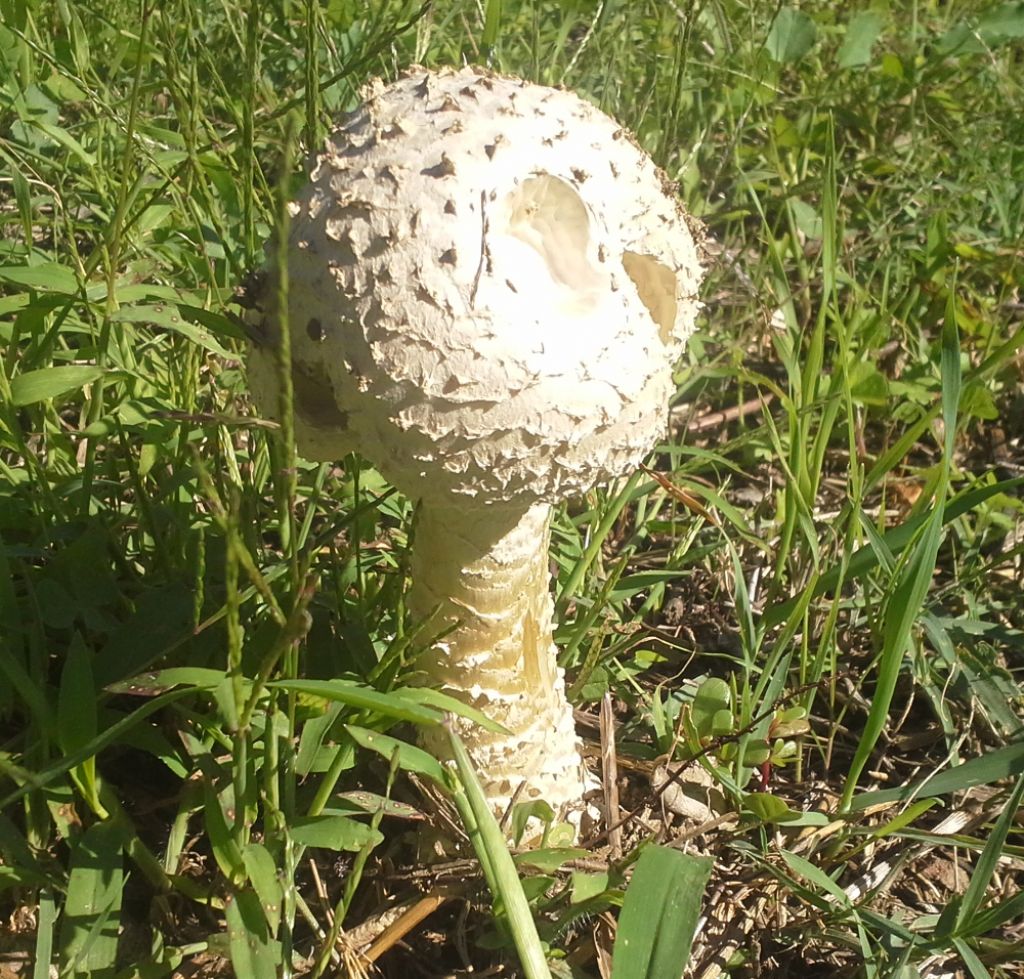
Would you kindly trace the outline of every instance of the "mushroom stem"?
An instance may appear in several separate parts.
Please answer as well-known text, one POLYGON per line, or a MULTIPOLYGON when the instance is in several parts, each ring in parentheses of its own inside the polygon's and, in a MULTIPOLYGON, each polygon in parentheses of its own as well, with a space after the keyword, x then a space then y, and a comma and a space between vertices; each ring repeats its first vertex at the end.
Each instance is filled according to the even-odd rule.
MULTIPOLYGON (((423 658, 430 680, 464 702, 477 707, 508 730, 508 735, 491 732, 462 720, 457 727, 476 766, 492 809, 500 816, 523 782, 517 801, 544 799, 557 810, 564 805, 580 809, 585 786, 585 772, 552 636, 553 605, 549 589, 548 555, 550 506, 466 508, 423 502, 413 540, 410 610, 419 619, 434 615, 437 625, 453 627, 423 658)), ((444 754, 444 739, 427 735, 427 748, 444 754)))

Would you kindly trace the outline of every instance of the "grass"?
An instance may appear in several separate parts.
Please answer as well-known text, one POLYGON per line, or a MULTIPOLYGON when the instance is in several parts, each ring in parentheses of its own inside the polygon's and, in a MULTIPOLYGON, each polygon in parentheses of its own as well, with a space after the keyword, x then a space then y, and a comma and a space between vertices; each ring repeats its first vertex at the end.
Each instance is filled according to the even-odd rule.
POLYGON ((665 875, 630 872, 652 845, 690 847, 714 860, 690 962, 692 975, 1013 976, 1021 971, 1024 611, 1024 86, 1024 7, 1018 3, 777 4, 748 0, 695 2, 255 3, 1 0, 0 40, 0 972, 4 976, 325 975, 362 973, 438 975, 522 960, 527 975, 630 978, 679 953, 657 945, 643 911, 701 886, 703 866, 664 860, 665 875), (403 610, 410 505, 356 458, 291 466, 290 436, 252 417, 231 301, 302 178, 300 161, 372 75, 466 59, 578 90, 634 130, 708 228, 711 262, 700 329, 680 367, 670 434, 642 472, 566 508, 553 530, 560 646, 584 734, 596 750, 598 709, 608 695, 625 822, 618 831, 566 850, 555 826, 542 854, 509 856, 472 806, 472 772, 453 777, 417 747, 411 725, 439 723, 442 712, 408 682, 423 640, 403 610), (699 828, 666 814, 651 779, 688 758, 712 774, 727 810, 699 828), (425 819, 470 837, 463 860, 428 868, 409 842, 425 819), (649 944, 653 955, 631 959, 613 940, 623 900, 618 938, 649 944))

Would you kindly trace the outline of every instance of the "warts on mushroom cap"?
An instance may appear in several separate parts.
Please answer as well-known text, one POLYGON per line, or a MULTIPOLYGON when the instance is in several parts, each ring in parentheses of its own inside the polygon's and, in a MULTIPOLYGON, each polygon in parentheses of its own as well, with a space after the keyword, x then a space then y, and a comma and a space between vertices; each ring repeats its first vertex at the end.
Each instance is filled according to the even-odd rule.
POLYGON ((316 162, 310 183, 296 203, 288 260, 296 281, 310 286, 290 290, 295 375, 326 381, 346 416, 346 425, 325 429, 298 404, 296 432, 300 450, 309 457, 334 459, 356 447, 394 442, 399 447, 375 461, 391 481, 410 494, 510 499, 525 494, 538 501, 584 491, 635 466, 661 431, 675 363, 693 326, 700 271, 695 242, 662 174, 617 123, 573 94, 470 68, 429 73, 417 67, 392 84, 370 83, 366 103, 343 121, 316 162), (447 459, 443 473, 427 476, 417 459, 447 459), (358 385, 344 364, 359 364, 358 385))

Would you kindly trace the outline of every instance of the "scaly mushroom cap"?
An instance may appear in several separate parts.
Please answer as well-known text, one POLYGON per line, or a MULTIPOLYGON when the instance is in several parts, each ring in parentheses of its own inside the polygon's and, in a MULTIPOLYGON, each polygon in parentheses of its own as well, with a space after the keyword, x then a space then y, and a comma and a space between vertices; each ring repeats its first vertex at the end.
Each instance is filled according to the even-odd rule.
MULTIPOLYGON (((317 160, 309 184, 294 206, 288 249, 297 446, 306 458, 332 460, 357 449, 410 497, 439 499, 468 496, 491 502, 561 500, 630 471, 664 429, 665 407, 673 391, 672 369, 693 326, 701 271, 695 241, 667 180, 620 125, 575 95, 471 67, 456 71, 414 69, 392 84, 370 83, 363 106, 347 117, 317 160)), ((249 363, 252 390, 265 413, 276 411, 276 385, 272 346, 256 347, 249 363)), ((275 324, 263 322, 271 341, 275 324)))

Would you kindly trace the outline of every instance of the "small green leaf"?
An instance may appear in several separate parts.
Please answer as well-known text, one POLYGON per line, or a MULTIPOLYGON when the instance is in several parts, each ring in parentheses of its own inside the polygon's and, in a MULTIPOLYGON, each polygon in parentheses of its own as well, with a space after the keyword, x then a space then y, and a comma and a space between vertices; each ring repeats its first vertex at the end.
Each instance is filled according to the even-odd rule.
POLYGON ((517 843, 521 841, 529 823, 533 819, 537 819, 545 826, 550 826, 555 818, 555 813, 551 806, 543 799, 538 799, 530 802, 517 804, 513 809, 511 821, 512 837, 517 843))
POLYGON ((703 681, 698 687, 691 706, 691 717, 699 736, 703 738, 713 736, 717 724, 720 728, 723 721, 720 711, 726 712, 728 729, 732 727, 732 717, 731 710, 732 704, 731 691, 728 683, 721 678, 711 677, 703 681))
POLYGON ((773 60, 782 63, 798 61, 812 48, 816 40, 817 30, 814 21, 804 12, 794 7, 785 7, 779 11, 773 22, 765 43, 765 48, 773 60))
POLYGON ((552 873, 557 870, 570 860, 586 859, 590 855, 588 851, 573 847, 547 847, 528 851, 515 855, 514 860, 517 866, 530 866, 546 873, 552 873))
POLYGON ((14 377, 11 382, 11 401, 17 408, 55 398, 79 389, 95 381, 103 375, 103 370, 95 366, 83 365, 71 365, 45 368, 28 371, 14 377))
POLYGON ((791 809, 783 800, 769 793, 752 792, 743 797, 743 809, 749 812, 765 823, 785 823, 800 817, 801 813, 791 809))
POLYGON ((587 872, 577 871, 572 873, 570 880, 571 884, 570 900, 572 904, 579 904, 599 896, 609 889, 609 874, 605 872, 587 872))
POLYGON ((852 17, 846 28, 844 40, 837 53, 837 64, 842 69, 862 67, 870 63, 873 48, 885 24, 883 16, 877 11, 868 10, 859 12, 852 17))

